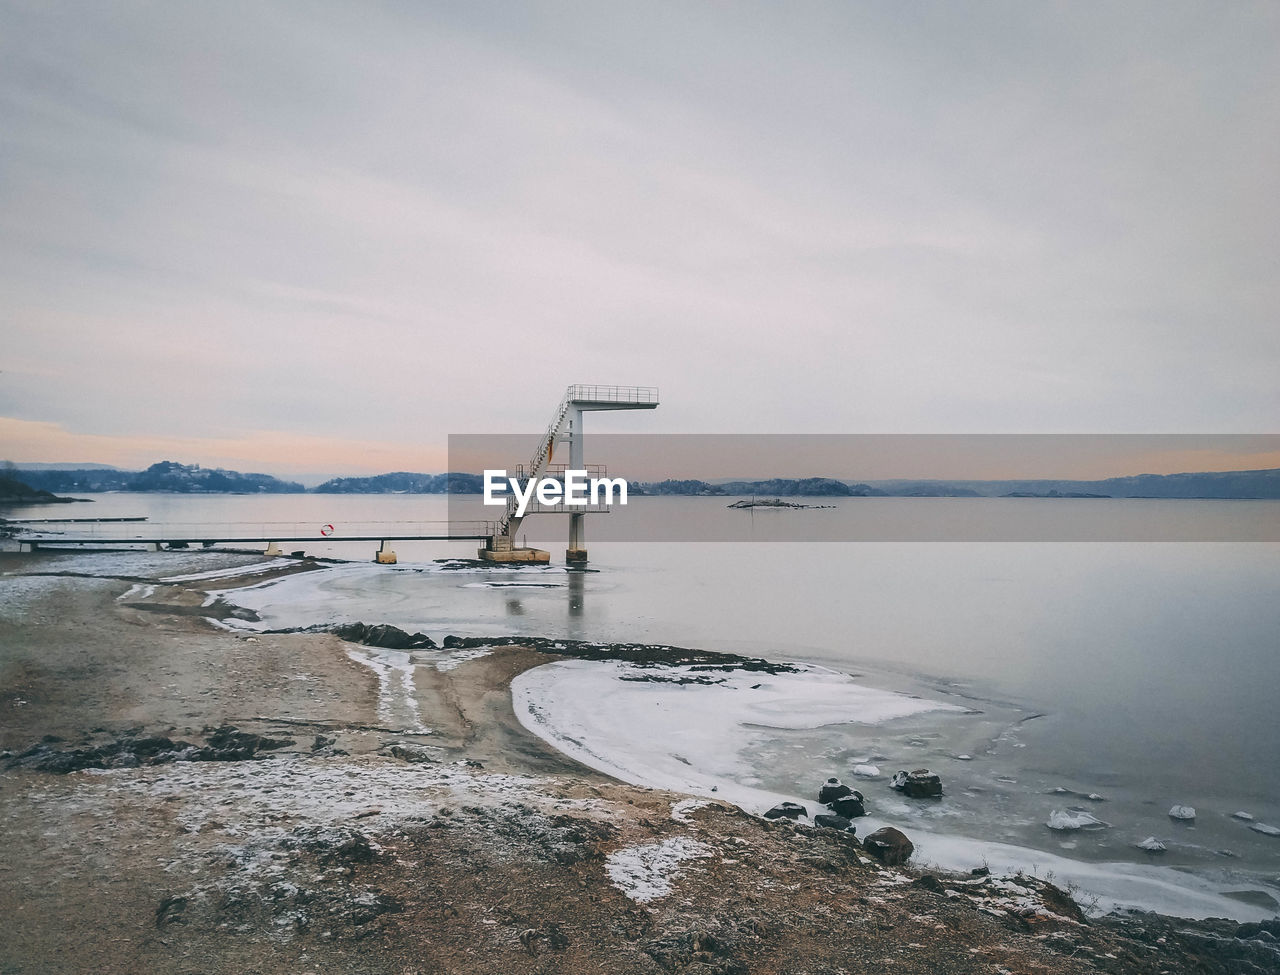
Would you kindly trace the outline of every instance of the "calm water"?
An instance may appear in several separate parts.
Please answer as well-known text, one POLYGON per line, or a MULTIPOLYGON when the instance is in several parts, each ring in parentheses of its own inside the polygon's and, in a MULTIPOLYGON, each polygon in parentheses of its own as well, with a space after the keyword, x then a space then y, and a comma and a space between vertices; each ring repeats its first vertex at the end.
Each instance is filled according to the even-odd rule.
MULTIPOLYGON (((951 797, 945 805, 912 813, 933 827, 975 832, 1090 859, 1142 859, 1130 845, 1152 833, 1171 842, 1165 861, 1207 870, 1240 869, 1273 879, 1280 870, 1280 841, 1251 832, 1229 816, 1239 808, 1280 826, 1280 544, 1231 542, 1050 542, 645 543, 589 541, 593 572, 419 572, 431 558, 474 555, 475 543, 398 543, 398 567, 353 566, 292 587, 274 587, 253 595, 252 605, 280 626, 340 618, 389 622, 435 635, 523 633, 597 640, 662 642, 823 663, 886 686, 965 702, 983 715, 860 732, 858 737, 808 733, 782 737, 761 759, 763 784, 788 792, 808 792, 811 783, 871 755, 888 771, 927 765, 942 773, 951 797), (1075 802, 1049 793, 1055 788, 1104 794, 1108 801, 1086 805, 1113 829, 1062 836, 1043 827, 1048 811, 1075 802), (1175 826, 1164 814, 1175 801, 1198 807, 1195 827, 1175 826)), ((71 510, 29 509, 30 517, 138 514, 165 522, 285 522, 364 533, 372 523, 446 519, 446 498, 410 496, 232 496, 105 495, 71 510)), ((1008 516, 1046 537, 1093 537, 1099 523, 1133 520, 1179 519, 1210 537, 1273 537, 1280 503, 1093 501, 1077 505, 1020 499, 888 499, 898 519, 929 525, 978 504, 983 520, 1008 516)), ((635 534, 648 518, 658 538, 672 521, 722 516, 724 499, 633 499, 622 524, 597 517, 588 538, 635 534)), ((530 538, 562 557, 564 521, 547 516, 529 521, 530 538)), ((306 545, 315 554, 370 561, 372 543, 306 545)), ((867 518, 869 499, 848 499, 825 518, 867 518)), ((786 537, 775 519, 759 531, 786 537)), ((781 512, 768 519, 804 517, 815 512, 781 512)))

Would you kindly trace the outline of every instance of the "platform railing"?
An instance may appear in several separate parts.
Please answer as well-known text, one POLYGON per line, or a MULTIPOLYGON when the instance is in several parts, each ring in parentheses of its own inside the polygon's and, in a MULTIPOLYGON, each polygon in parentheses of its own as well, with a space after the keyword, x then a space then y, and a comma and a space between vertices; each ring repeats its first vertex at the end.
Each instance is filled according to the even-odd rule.
POLYGON ((645 403, 659 403, 659 392, 658 387, 582 385, 569 385, 566 394, 566 400, 588 402, 645 403))

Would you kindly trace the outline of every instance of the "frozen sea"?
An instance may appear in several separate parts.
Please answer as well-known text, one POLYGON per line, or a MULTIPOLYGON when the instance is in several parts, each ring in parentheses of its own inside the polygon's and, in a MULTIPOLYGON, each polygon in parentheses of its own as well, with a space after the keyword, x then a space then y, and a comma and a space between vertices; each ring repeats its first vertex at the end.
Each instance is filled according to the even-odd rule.
MULTIPOLYGON (((1239 891, 1237 915, 1275 912, 1280 894, 1280 838, 1251 829, 1251 824, 1280 824, 1280 549, 1276 542, 733 542, 711 543, 589 541, 591 572, 564 569, 444 571, 432 559, 474 555, 474 543, 402 543, 397 566, 373 566, 371 544, 334 542, 307 551, 357 561, 245 591, 236 597, 273 627, 346 620, 385 622, 437 636, 523 634, 588 640, 666 643, 804 662, 861 685, 947 706, 886 715, 850 702, 850 721, 836 709, 816 721, 746 719, 695 685, 680 695, 678 711, 709 715, 700 752, 688 755, 689 729, 661 720, 642 726, 588 720, 608 664, 587 681, 548 669, 539 693, 556 704, 561 725, 581 721, 617 775, 664 784, 661 758, 676 753, 695 782, 722 795, 783 795, 813 802, 820 781, 834 774, 862 789, 872 816, 927 835, 970 839, 969 856, 1024 857, 1025 867, 1076 875, 1083 888, 1109 863, 1155 873, 1167 889, 1239 891), (942 801, 905 801, 887 786, 893 771, 922 767, 940 773, 948 793, 942 801), (1107 825, 1075 830, 1051 830, 1046 823, 1083 821, 1083 812, 1107 825), (1174 804, 1195 807, 1194 822, 1167 816, 1174 804), (1136 846, 1154 835, 1167 849, 1155 855, 1136 846), (882 775, 855 780, 853 768, 869 764, 882 775)), ((445 498, 406 496, 195 497, 121 494, 76 507, 72 516, 146 515, 157 521, 333 524, 338 539, 349 525, 445 519, 445 498)), ((1092 537, 1087 519, 1123 519, 1143 501, 1096 502, 1067 509, 1056 500, 895 499, 927 522, 977 502, 990 520, 1004 503, 1024 526, 1041 512, 1059 538, 1064 519, 1083 518, 1078 537, 1092 537)), ((1224 538, 1274 537, 1280 503, 1161 502, 1163 515, 1214 524, 1224 538)), ((724 499, 633 499, 627 518, 694 519, 724 499)), ((562 554, 564 524, 548 515, 529 539, 562 554)), ((851 517, 866 517, 865 499, 839 499, 851 517)), ((1106 900, 1143 899, 1095 882, 1106 900)), ((954 846, 934 843, 940 864, 955 856, 954 846)))

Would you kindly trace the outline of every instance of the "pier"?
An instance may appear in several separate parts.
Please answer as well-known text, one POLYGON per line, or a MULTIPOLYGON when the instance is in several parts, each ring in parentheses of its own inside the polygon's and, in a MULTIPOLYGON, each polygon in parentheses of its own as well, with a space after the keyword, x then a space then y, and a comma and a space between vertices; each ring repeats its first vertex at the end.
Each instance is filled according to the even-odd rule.
POLYGON ((389 543, 407 541, 483 541, 491 538, 496 530, 495 521, 365 522, 339 527, 328 525, 318 527, 292 523, 169 524, 147 522, 146 518, 112 518, 108 519, 27 519, 7 523, 15 530, 10 540, 17 543, 20 551, 56 550, 145 546, 155 551, 196 547, 212 548, 218 545, 265 545, 268 557, 285 555, 279 544, 378 543, 374 561, 393 565, 397 558, 389 543), (53 530, 54 525, 67 525, 65 530, 53 530))

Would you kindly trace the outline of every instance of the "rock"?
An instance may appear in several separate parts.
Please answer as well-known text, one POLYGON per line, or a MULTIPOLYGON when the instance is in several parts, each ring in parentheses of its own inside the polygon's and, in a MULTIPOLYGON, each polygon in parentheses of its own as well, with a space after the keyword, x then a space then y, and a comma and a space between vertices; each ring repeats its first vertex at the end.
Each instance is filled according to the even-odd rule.
POLYGON ((945 894, 945 889, 942 883, 937 877, 930 874, 925 874, 912 881, 912 886, 924 889, 939 894, 945 894))
POLYGON ((1136 844, 1136 847, 1150 853, 1161 853, 1166 851, 1166 845, 1153 836, 1151 836, 1136 844))
POLYGON ((852 774, 857 777, 866 778, 877 778, 880 774, 880 768, 872 764, 856 764, 852 770, 852 774))
POLYGON ((410 634, 399 628, 388 624, 366 625, 361 622, 332 625, 328 630, 346 641, 371 646, 397 650, 420 649, 433 649, 437 646, 432 639, 421 633, 410 634))
POLYGON ((388 750, 392 756, 404 761, 412 763, 439 763, 440 757, 438 752, 410 744, 393 744, 388 750))
POLYGON ((253 758, 258 751, 273 750, 294 745, 296 741, 286 738, 276 739, 240 731, 233 726, 225 725, 206 735, 207 747, 192 750, 188 759, 199 761, 241 761, 253 758))
POLYGON ((172 752, 177 747, 173 741, 167 737, 159 736, 153 736, 134 739, 128 743, 129 749, 140 759, 151 758, 162 752, 172 752))
POLYGON ((163 928, 172 923, 185 923, 184 913, 188 904, 188 898, 184 896, 166 896, 159 904, 155 912, 155 925, 159 928, 163 928))
POLYGON ((1070 831, 1082 829, 1092 829, 1107 828, 1109 824, 1098 819, 1087 812, 1076 810, 1052 810, 1046 824, 1049 828, 1062 831, 1070 831))
POLYGON ((851 819, 865 816, 864 797, 858 791, 852 791, 849 795, 839 798, 827 804, 833 813, 851 819))
POLYGON ((911 772, 900 771, 895 774, 891 783, 893 788, 912 798, 935 797, 940 797, 943 791, 939 776, 926 769, 918 769, 911 772))
POLYGON ((838 778, 832 777, 827 779, 819 791, 818 800, 820 804, 826 805, 840 798, 851 795, 853 790, 841 783, 838 778))
POLYGON ((910 840, 900 831, 893 827, 882 827, 865 838, 862 846, 868 853, 887 866, 901 865, 907 861, 915 850, 910 840))
POLYGON ((814 826, 825 827, 843 831, 856 831, 852 824, 850 819, 841 815, 829 813, 823 813, 814 815, 813 822, 814 826))
POLYGON ((1275 837, 1280 836, 1280 828, 1259 822, 1255 822, 1250 825, 1250 829, 1263 835, 1275 837))
POLYGON ((1196 812, 1194 807, 1183 805, 1173 805, 1167 814, 1170 818, 1181 821, 1194 821, 1196 817, 1196 812))
POLYGON ((983 877, 990 876, 991 871, 989 867, 985 865, 971 869, 970 875, 976 877, 983 877))
POLYGON ((1243 811, 1238 811, 1232 814, 1232 818, 1234 818, 1242 821, 1251 822, 1256 818, 1250 813, 1243 811))
POLYGON ((253 759, 258 752, 293 746, 295 741, 285 738, 273 738, 242 732, 231 726, 225 726, 207 733, 205 746, 198 747, 186 741, 176 741, 164 736, 139 736, 136 730, 125 737, 91 748, 57 751, 48 744, 40 744, 9 761, 8 768, 19 767, 61 774, 88 769, 116 769, 190 761, 241 761, 253 759))
POLYGON ((791 820, 795 820, 802 816, 808 817, 807 810, 803 806, 793 802, 782 802, 764 813, 764 818, 769 819, 776 819, 785 818, 791 820))
POLYGON ((302 849, 314 853, 323 863, 360 864, 372 862, 377 856, 379 851, 365 834, 353 829, 341 827, 298 827, 280 842, 284 849, 302 849))

